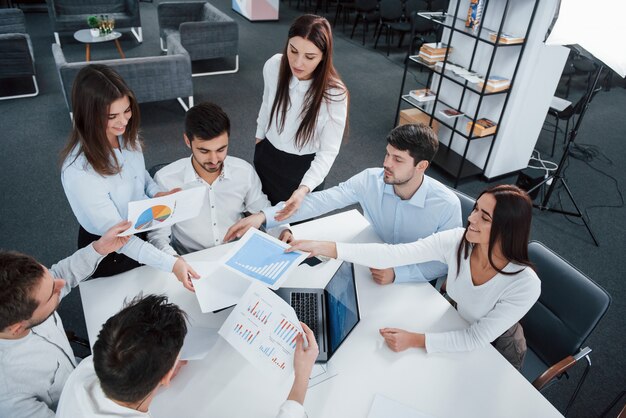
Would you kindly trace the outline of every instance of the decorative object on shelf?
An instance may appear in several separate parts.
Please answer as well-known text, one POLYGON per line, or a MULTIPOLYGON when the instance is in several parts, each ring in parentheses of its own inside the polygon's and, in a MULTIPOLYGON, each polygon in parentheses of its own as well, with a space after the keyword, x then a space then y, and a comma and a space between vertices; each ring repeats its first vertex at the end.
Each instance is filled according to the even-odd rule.
POLYGON ((525 38, 523 37, 517 37, 509 34, 503 33, 501 33, 499 39, 496 32, 491 32, 489 33, 490 39, 491 41, 495 43, 506 44, 519 44, 524 42, 525 38))
POLYGON ((468 133, 471 132, 472 126, 474 124, 473 135, 479 137, 490 135, 495 133, 497 127, 496 123, 486 118, 483 118, 476 120, 475 124, 471 120, 467 124, 467 129, 468 133))
POLYGON ((439 111, 439 114, 448 119, 453 119, 462 116, 464 116, 464 113, 454 109, 444 109, 439 111))
MULTIPOLYGON (((417 108, 411 108, 400 111, 399 118, 399 125, 421 123, 429 125, 431 118, 429 114, 423 112, 417 108)), ((432 122, 431 127, 436 134, 439 130, 439 122, 433 119, 432 122)))
POLYGON ((429 89, 420 89, 416 90, 411 90, 409 93, 410 96, 419 102, 427 102, 435 100, 436 96, 434 92, 429 89))
MULTIPOLYGON (((485 91, 490 92, 497 92, 501 91, 506 90, 510 87, 510 80, 504 77, 493 75, 488 79, 486 84, 485 91)), ((482 89, 484 85, 484 79, 478 83, 478 88, 482 89)))
POLYGON ((471 29, 476 32, 481 22, 483 9, 484 9, 484 0, 470 0, 470 4, 468 10, 467 18, 465 24, 466 27, 471 29))
POLYGON ((87 22, 90 29, 91 34, 93 37, 97 37, 100 35, 99 24, 100 26, 100 21, 97 16, 92 15, 88 17, 87 22))

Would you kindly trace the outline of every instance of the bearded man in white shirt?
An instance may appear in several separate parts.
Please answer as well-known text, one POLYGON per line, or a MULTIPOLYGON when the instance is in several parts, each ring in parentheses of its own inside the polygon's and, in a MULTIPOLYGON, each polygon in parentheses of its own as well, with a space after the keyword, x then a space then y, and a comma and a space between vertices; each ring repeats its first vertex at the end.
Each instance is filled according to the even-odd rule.
POLYGON ((61 299, 83 280, 89 278, 105 256, 126 244, 130 237, 117 237, 130 226, 131 222, 121 222, 111 228, 100 238, 48 269, 30 256, 15 252, 0 252, 0 417, 27 418, 53 418, 65 382, 77 363, 60 318, 56 311, 61 299))
MULTIPOLYGON (((204 102, 193 107, 186 113, 184 139, 186 146, 191 149, 192 155, 169 164, 156 173, 155 180, 161 187, 180 188, 203 187, 207 188, 206 199, 197 217, 174 225, 149 232, 148 239, 156 247, 172 255, 181 255, 211 247, 221 244, 228 228, 249 213, 256 213, 271 204, 262 190, 260 180, 253 167, 244 160, 227 155, 230 131, 230 120, 224 111, 214 103, 204 102)), ((292 238, 289 230, 282 226, 268 232, 287 242, 292 238)))

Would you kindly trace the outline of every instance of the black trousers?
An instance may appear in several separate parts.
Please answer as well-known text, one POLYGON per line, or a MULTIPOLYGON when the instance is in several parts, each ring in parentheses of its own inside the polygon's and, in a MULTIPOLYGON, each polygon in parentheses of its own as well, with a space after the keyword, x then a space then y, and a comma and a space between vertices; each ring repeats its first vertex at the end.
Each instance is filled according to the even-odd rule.
MULTIPOLYGON (((125 272, 137 267, 141 266, 141 264, 123 254, 119 254, 114 252, 105 257, 99 264, 92 277, 93 278, 111 276, 125 272)), ((78 236, 78 248, 84 248, 101 237, 88 232, 80 225, 78 236)))
MULTIPOLYGON (((265 139, 255 145, 254 162, 254 166, 262 184, 262 190, 268 197, 272 205, 288 200, 294 191, 298 188, 305 173, 309 169, 316 154, 295 155, 276 149, 269 140, 265 139)), ((314 190, 323 190, 324 182, 314 190)))

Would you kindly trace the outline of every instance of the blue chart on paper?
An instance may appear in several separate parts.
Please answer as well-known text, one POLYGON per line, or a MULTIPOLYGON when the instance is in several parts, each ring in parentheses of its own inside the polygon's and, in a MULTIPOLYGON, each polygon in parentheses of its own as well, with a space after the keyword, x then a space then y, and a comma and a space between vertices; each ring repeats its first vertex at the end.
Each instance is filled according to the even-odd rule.
POLYGON ((283 248, 279 245, 260 235, 254 234, 237 253, 227 260, 226 265, 262 282, 271 285, 275 284, 282 276, 287 269, 292 265, 299 256, 297 253, 285 253, 283 248))

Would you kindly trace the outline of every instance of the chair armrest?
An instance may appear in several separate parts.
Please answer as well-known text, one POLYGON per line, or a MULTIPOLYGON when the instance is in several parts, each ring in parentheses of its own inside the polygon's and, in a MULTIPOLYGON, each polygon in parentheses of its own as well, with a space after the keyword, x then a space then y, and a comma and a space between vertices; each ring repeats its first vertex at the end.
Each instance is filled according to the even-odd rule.
POLYGON ((560 375, 576 364, 577 360, 572 356, 567 356, 567 357, 555 364, 545 371, 538 377, 535 380, 532 384, 537 390, 541 390, 544 386, 554 378, 560 375))
POLYGON ((23 12, 19 9, 14 9, 0 9, 0 34, 17 33, 26 33, 25 20, 23 12))
POLYGON ((197 39, 202 42, 210 43, 238 41, 238 26, 236 22, 232 21, 200 21, 198 22, 185 22, 180 25, 180 29, 181 39, 183 43, 197 39))
POLYGON ((69 86, 66 85, 63 80, 63 76, 61 70, 63 67, 68 65, 67 61, 61 48, 58 44, 54 43, 52 45, 52 52, 55 64, 61 85, 61 89, 68 109, 71 113, 71 108, 69 95, 71 94, 71 85, 69 86))
POLYGON ((208 3, 205 3, 202 12, 202 20, 208 21, 219 22, 234 22, 233 19, 220 10, 208 3))
POLYGON ((172 33, 167 36, 166 42, 167 46, 167 55, 177 55, 182 54, 188 56, 188 51, 182 46, 179 33, 172 33))

